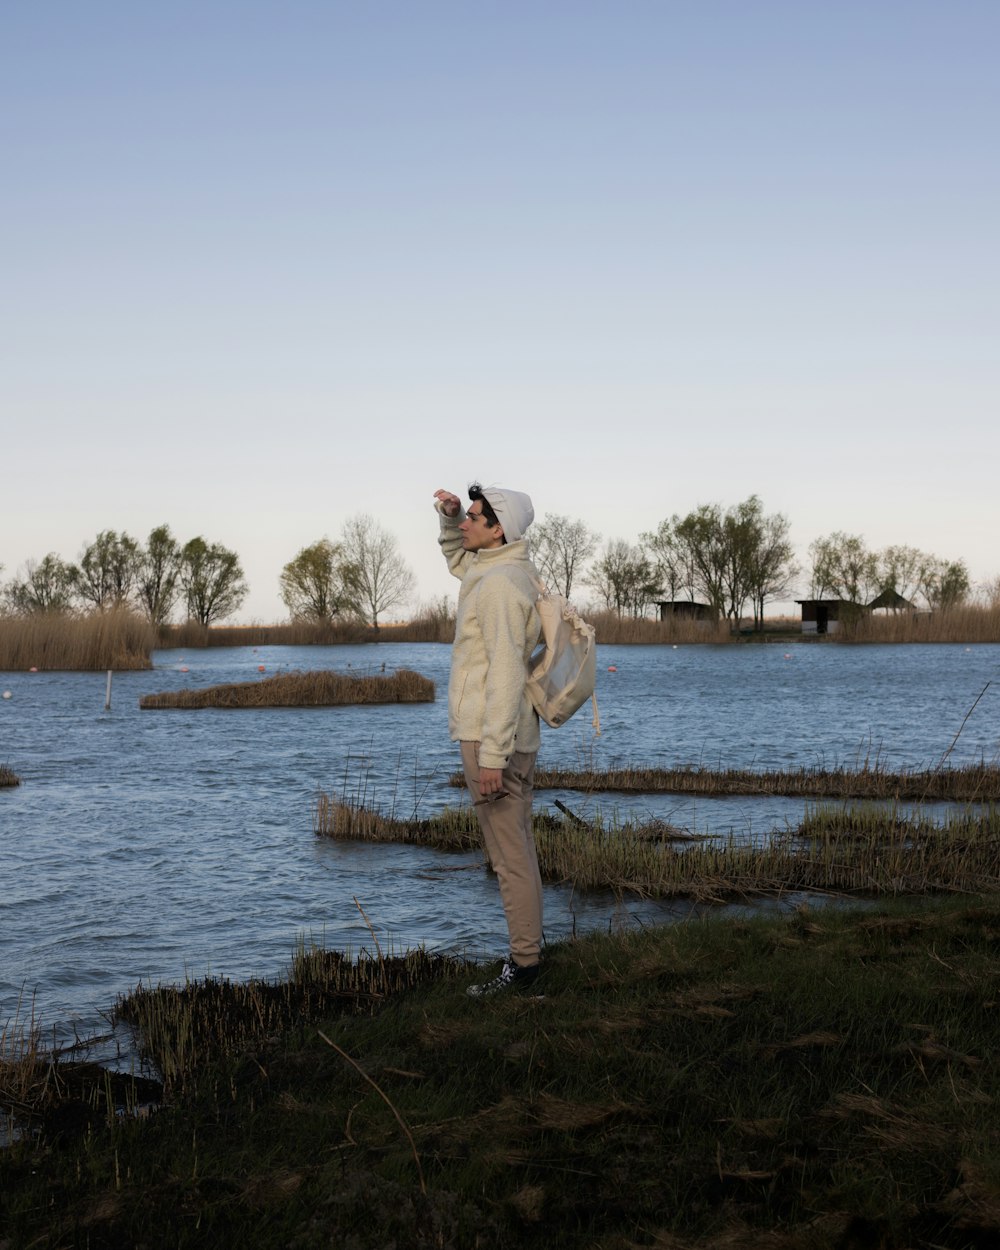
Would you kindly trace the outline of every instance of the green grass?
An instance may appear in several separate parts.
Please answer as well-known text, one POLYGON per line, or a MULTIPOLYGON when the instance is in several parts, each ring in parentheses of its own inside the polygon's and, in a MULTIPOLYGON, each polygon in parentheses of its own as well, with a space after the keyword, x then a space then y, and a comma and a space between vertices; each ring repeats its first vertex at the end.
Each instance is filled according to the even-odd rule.
POLYGON ((141 709, 174 709, 290 707, 307 707, 367 704, 433 702, 435 695, 434 683, 420 674, 403 669, 391 674, 345 675, 326 670, 280 674, 252 682, 225 684, 146 695, 139 699, 141 709))
POLYGON ((547 951, 540 997, 474 1001, 461 993, 473 974, 460 972, 389 998, 370 1014, 333 1016, 277 1032, 267 1021, 239 1052, 200 1062, 159 1113, 147 1119, 112 1115, 75 1134, 48 1132, 0 1153, 0 1232, 10 1246, 387 1247, 627 1250, 631 1247, 808 1250, 968 1250, 996 1246, 1000 1237, 1000 1071, 994 1059, 1000 998, 1000 897, 891 904, 873 911, 810 910, 782 919, 712 920, 564 943, 547 951))

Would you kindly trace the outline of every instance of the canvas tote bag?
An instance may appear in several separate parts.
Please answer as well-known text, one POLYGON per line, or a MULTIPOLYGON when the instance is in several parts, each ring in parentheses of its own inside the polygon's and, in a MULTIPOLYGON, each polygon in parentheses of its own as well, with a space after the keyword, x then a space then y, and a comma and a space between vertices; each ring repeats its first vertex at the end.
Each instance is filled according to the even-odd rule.
POLYGON ((564 596, 550 592, 541 582, 535 581, 539 594, 535 604, 541 623, 541 642, 528 662, 527 694, 539 716, 550 727, 560 727, 590 698, 593 706, 593 726, 596 733, 601 734, 595 690, 596 680, 596 639, 594 627, 584 620, 564 596))

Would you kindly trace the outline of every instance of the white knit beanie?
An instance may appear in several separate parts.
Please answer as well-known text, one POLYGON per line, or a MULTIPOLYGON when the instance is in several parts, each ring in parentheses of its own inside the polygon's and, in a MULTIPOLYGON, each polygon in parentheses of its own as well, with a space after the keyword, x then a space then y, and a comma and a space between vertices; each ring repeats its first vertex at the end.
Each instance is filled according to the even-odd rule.
POLYGON ((489 487, 482 490, 483 495, 490 505, 504 531, 504 536, 509 543, 521 539, 534 518, 534 512, 530 497, 524 493, 498 487, 489 487))

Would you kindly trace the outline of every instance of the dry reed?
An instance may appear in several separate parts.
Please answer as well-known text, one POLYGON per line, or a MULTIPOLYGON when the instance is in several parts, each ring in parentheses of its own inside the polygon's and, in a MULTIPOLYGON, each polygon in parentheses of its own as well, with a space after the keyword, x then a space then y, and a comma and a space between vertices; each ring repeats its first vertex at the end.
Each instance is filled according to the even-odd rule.
POLYGON ((5 765, 0 765, 0 788, 7 787, 13 787, 20 784, 20 779, 10 768, 5 765))
POLYGON ((615 645, 722 643, 730 640, 730 629, 727 621, 700 621, 671 617, 662 621, 644 618, 622 617, 611 611, 585 612, 586 619, 594 626, 599 644, 615 645))
POLYGON ((151 668, 151 653, 156 644, 156 631, 142 618, 123 607, 102 612, 95 611, 82 615, 50 613, 0 617, 0 670, 25 671, 33 669, 66 671, 139 670, 151 668))
POLYGON ((347 676, 329 671, 281 674, 257 681, 218 685, 204 688, 165 692, 143 696, 138 705, 143 709, 174 709, 292 707, 312 707, 366 704, 433 702, 435 695, 434 682, 410 670, 400 670, 393 674, 347 676))
POLYGON ((190 621, 180 625, 167 625, 160 628, 158 647, 187 649, 214 647, 334 645, 349 645, 376 642, 435 642, 450 643, 454 637, 454 617, 429 614, 401 624, 388 624, 375 628, 356 618, 340 619, 325 623, 298 621, 267 625, 257 624, 242 626, 204 626, 190 621))
POLYGON ((347 802, 320 792, 316 799, 313 814, 314 832, 338 840, 416 844, 441 850, 460 851, 475 849, 481 846, 481 837, 474 814, 469 808, 447 809, 428 819, 400 819, 359 803, 347 802))
POLYGON ((13 1020, 0 1025, 0 1109, 8 1116, 7 1139, 13 1138, 17 1120, 34 1113, 46 1097, 46 1068, 40 1042, 40 1030, 31 1009, 25 1015, 23 999, 19 999, 13 1020))
MULTIPOLYGON (((717 770, 698 768, 664 769, 635 767, 599 770, 538 768, 535 775, 535 789, 570 789, 593 793, 665 793, 719 795, 767 795, 969 802, 1000 800, 1000 766, 981 763, 962 767, 892 772, 880 766, 851 770, 847 768, 758 771, 746 769, 717 770)), ((450 778, 452 785, 464 785, 464 778, 457 774, 450 778)))
POLYGON ((933 612, 863 613, 842 628, 835 636, 838 640, 854 643, 1000 643, 1000 606, 966 605, 933 612))

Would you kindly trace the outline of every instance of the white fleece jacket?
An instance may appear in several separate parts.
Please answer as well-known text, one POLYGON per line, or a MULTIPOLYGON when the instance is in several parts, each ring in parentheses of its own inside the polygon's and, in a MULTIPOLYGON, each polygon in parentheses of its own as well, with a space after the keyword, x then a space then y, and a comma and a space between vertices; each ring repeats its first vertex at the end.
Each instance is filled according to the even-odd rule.
POLYGON ((493 549, 465 552, 459 525, 464 516, 449 518, 438 508, 441 525, 439 542, 452 574, 461 580, 448 697, 450 739, 480 742, 479 765, 489 768, 503 768, 514 751, 536 752, 540 744, 539 719, 525 693, 526 663, 539 640, 540 622, 535 608, 537 572, 530 560, 527 540, 523 539, 493 549))

